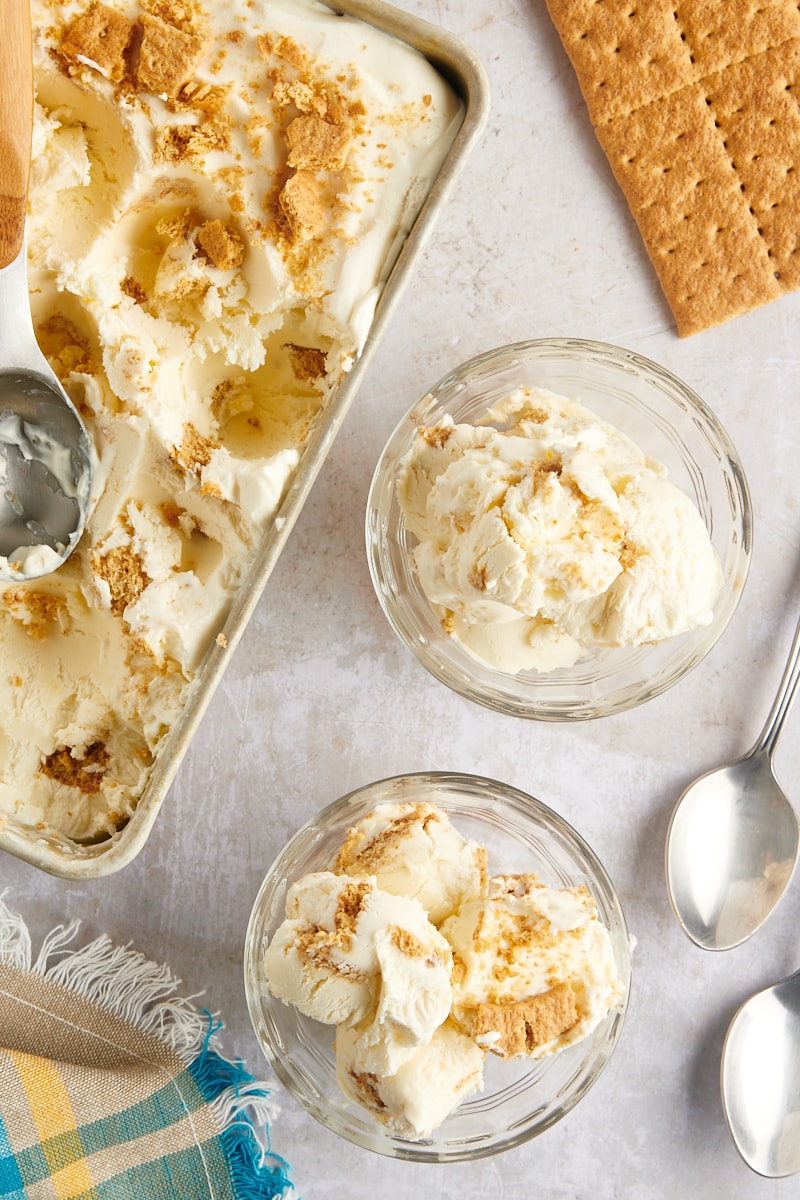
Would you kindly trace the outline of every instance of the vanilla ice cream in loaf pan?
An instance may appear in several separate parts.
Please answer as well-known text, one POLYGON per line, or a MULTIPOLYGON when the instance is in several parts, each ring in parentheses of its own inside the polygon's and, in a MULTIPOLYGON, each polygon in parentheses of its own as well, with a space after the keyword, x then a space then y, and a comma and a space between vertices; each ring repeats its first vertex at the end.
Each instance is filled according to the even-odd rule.
POLYGON ((489 99, 481 65, 460 41, 383 3, 349 0, 332 9, 314 0, 109 0, 33 0, 35 110, 27 237, 32 312, 39 342, 87 422, 98 455, 92 511, 82 542, 62 569, 42 579, 12 581, 0 591, 0 750, 0 847, 56 875, 91 878, 119 869, 140 850, 197 725, 358 388, 367 363, 444 201, 484 123, 489 99))

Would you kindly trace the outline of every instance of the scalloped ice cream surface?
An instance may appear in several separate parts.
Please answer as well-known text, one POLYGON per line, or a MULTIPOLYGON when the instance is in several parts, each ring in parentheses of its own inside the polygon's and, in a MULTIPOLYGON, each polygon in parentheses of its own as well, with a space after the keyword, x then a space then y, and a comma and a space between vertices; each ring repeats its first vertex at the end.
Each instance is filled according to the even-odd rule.
POLYGON ((42 580, 15 580, 0 592, 1 814, 84 840, 112 833, 129 818, 259 546, 275 523, 277 509, 330 397, 363 349, 383 284, 461 125, 463 104, 426 59, 380 30, 308 0, 202 0, 32 0, 36 99, 27 237, 32 312, 39 342, 85 418, 98 454, 92 512, 82 543, 62 569, 42 580))
POLYGON ((541 1059, 589 1038, 625 996, 610 932, 600 919, 595 899, 585 887, 551 888, 532 874, 489 876, 487 848, 464 838, 445 811, 430 803, 397 802, 379 805, 349 830, 330 870, 302 876, 288 888, 285 918, 275 930, 263 958, 264 981, 270 993, 313 1019, 336 1026, 335 1049, 337 1077, 344 1094, 400 1138, 420 1139, 429 1136, 464 1100, 484 1088, 484 1059, 489 1052, 502 1059, 541 1059))
POLYGON ((649 458, 624 434, 578 402, 541 388, 521 387, 497 403, 477 423, 456 423, 449 417, 418 431, 397 480, 398 501, 417 543, 412 552, 421 590, 440 614, 443 627, 476 661, 512 673, 527 669, 545 672, 571 666, 591 650, 659 642, 710 622, 723 579, 719 560, 700 514, 688 496, 666 478, 666 468, 649 458))

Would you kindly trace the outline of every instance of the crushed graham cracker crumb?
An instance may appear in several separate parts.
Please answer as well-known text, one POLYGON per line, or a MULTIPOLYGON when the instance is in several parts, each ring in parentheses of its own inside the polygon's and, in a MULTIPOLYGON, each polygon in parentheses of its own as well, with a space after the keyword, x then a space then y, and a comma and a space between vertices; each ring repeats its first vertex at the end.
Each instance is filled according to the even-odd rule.
POLYGON ((213 265, 222 270, 231 270, 241 265, 244 257, 244 244, 236 231, 220 220, 212 220, 204 223, 198 231, 196 240, 200 248, 213 265))
POLYGON ((18 588, 7 588, 3 593, 3 602, 10 615, 18 621, 29 637, 42 641, 54 628, 65 629, 68 621, 68 612, 65 598, 61 595, 23 587, 18 588))
POLYGON ((156 131, 154 159, 168 163, 201 162, 212 151, 220 151, 228 149, 230 144, 230 124, 219 116, 196 124, 184 124, 176 126, 162 126, 156 131))
POLYGON ((184 240, 192 227, 196 222, 190 209, 185 209, 178 217, 165 217, 160 219, 154 228, 157 234, 170 240, 184 240))
POLYGON ((223 86, 200 81, 196 79, 190 79, 180 89, 173 105, 178 110, 185 108, 201 112, 207 115, 213 115, 219 113, 224 106, 232 85, 228 84, 223 86))
POLYGON ((107 583, 111 594, 111 610, 119 616, 139 597, 150 582, 140 558, 130 547, 122 546, 113 549, 104 554, 98 549, 91 556, 92 567, 96 575, 107 583))
POLYGON ((304 382, 316 380, 326 375, 326 356, 324 351, 315 347, 303 346, 288 342, 285 347, 289 353, 292 370, 297 379, 304 382))
POLYGON ((164 519, 166 524, 173 528, 180 528, 181 518, 186 510, 170 500, 161 505, 160 510, 164 519))
POLYGON ((380 1096, 378 1076, 373 1073, 349 1070, 348 1074, 353 1083, 354 1089, 361 1102, 369 1109, 379 1112, 385 1109, 386 1105, 380 1096))
POLYGON ((283 36, 276 38, 265 34, 258 38, 258 47, 261 54, 267 59, 272 53, 303 72, 307 66, 306 57, 302 49, 291 37, 283 36))
POLYGON ((432 426, 419 429, 419 435, 424 442, 431 447, 437 449, 443 448, 450 439, 453 433, 453 426, 432 426))
POLYGON ((223 494, 218 484, 212 481, 207 481, 200 487, 200 494, 206 496, 222 499, 223 498, 223 494))
POLYGON ((313 113, 320 117, 325 117, 328 107, 325 97, 316 92, 309 83, 303 80, 289 80, 277 79, 274 84, 272 98, 274 103, 281 108, 293 104, 301 114, 313 113))
POLYGON ((301 170, 288 179, 281 190, 278 201, 280 210, 286 222, 293 241, 304 242, 319 236, 325 225, 325 208, 321 198, 320 184, 313 172, 301 170))
POLYGON ((143 286, 135 280, 134 276, 127 276, 121 281, 120 288, 121 292, 134 300, 136 304, 143 305, 148 301, 149 297, 147 292, 143 286))
POLYGON ((76 756, 73 750, 65 746, 46 756, 40 765, 39 772, 49 778, 63 785, 76 788, 86 794, 95 794, 99 792, 110 760, 110 756, 103 741, 98 740, 88 746, 83 756, 76 756))
POLYGON ((72 322, 57 312, 42 322, 37 322, 36 333, 41 348, 61 379, 73 373, 92 375, 98 370, 98 365, 93 356, 89 340, 72 322))
POLYGON ((422 959, 429 967, 438 967, 444 965, 450 956, 432 948, 408 930, 398 926, 391 926, 388 930, 389 940, 401 954, 411 959, 422 959))
POLYGON ((334 919, 336 933, 341 936, 350 937, 355 931, 359 918, 369 896, 373 890, 372 885, 365 881, 354 881, 348 883, 343 887, 338 899, 334 919))
POLYGON ((201 5, 195 0, 140 0, 140 7, 142 11, 186 32, 196 34, 204 31, 206 18, 201 5))
POLYGON ((199 473, 200 469, 211 461, 213 451, 220 447, 220 443, 216 439, 203 436, 190 421, 184 425, 183 434, 183 439, 180 447, 174 447, 174 456, 184 468, 199 473))

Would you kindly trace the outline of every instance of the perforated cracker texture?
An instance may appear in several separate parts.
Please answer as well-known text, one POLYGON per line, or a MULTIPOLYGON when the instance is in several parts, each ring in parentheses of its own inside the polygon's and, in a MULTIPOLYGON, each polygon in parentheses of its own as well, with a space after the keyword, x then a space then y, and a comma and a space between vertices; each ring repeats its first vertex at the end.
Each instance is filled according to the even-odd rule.
POLYGON ((800 4, 792 0, 582 0, 547 0, 549 11, 575 71, 598 138, 638 227, 682 337, 719 324, 800 287, 800 4))

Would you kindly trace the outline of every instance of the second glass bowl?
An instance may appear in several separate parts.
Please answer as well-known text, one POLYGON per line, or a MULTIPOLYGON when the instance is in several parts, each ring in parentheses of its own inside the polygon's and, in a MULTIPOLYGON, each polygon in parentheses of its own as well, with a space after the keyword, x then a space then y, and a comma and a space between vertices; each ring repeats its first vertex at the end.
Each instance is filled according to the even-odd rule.
POLYGON ((373 477, 367 508, 366 531, 368 563, 378 599, 392 628, 432 674, 460 694, 493 709, 522 717, 557 721, 593 718, 629 709, 662 693, 691 671, 713 647, 733 615, 746 580, 751 553, 752 515, 748 488, 738 454, 714 413, 692 390, 664 368, 632 352, 606 344, 576 339, 551 339, 520 343, 488 351, 450 372, 405 415, 389 439, 373 477), (527 670, 514 674, 481 664, 443 631, 437 611, 420 588, 411 553, 417 540, 409 533, 396 494, 397 476, 418 428, 433 425, 449 414, 455 423, 478 421, 491 406, 516 389, 523 386, 541 387, 580 402, 628 436, 650 457, 666 466, 669 479, 695 502, 720 558, 724 580, 710 624, 655 645, 594 650, 571 667, 545 673, 527 670))
POLYGON ((567 822, 539 801, 507 785, 475 775, 436 772, 402 775, 372 783, 334 802, 307 823, 290 841, 267 873, 253 907, 246 938, 244 972, 248 1007, 255 1032, 277 1075, 297 1100, 323 1125, 352 1143, 387 1156, 419 1162, 469 1161, 501 1152, 532 1139, 566 1115, 596 1082, 617 1043, 622 1028, 630 986, 631 946, 624 914, 611 881, 593 851, 567 822), (490 872, 535 873, 550 887, 586 886, 595 899, 599 919, 609 931, 623 998, 587 1038, 541 1060, 502 1061, 489 1054, 485 1069, 483 1092, 464 1101, 429 1138, 414 1142, 393 1135, 367 1111, 349 1100, 338 1084, 334 1053, 334 1027, 310 1019, 269 994, 264 977, 263 954, 284 917, 287 887, 305 874, 330 869, 349 829, 380 804, 431 802, 445 812, 462 835, 487 847, 490 872))

